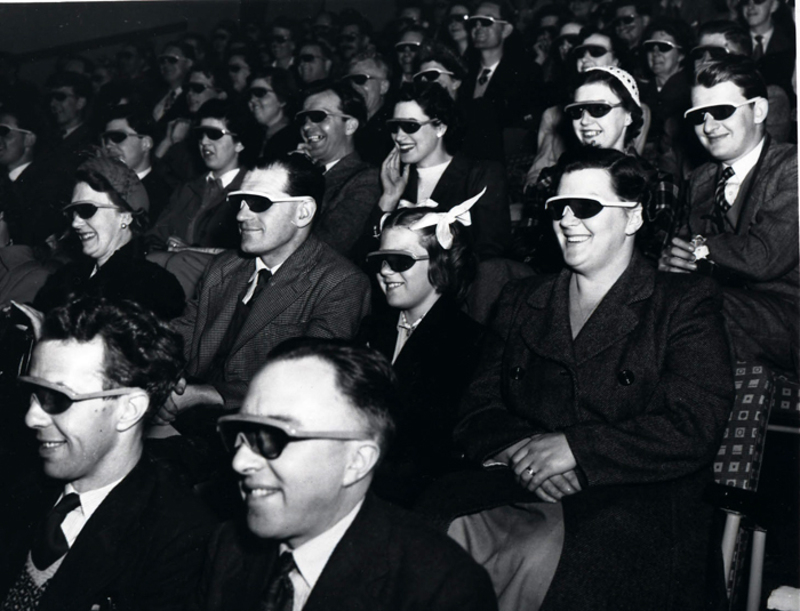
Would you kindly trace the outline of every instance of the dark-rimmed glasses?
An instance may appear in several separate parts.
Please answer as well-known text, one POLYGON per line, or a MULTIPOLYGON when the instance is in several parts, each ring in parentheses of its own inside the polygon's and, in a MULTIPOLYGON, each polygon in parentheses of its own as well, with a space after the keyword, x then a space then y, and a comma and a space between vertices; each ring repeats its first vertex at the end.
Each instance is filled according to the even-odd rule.
POLYGON ((223 136, 228 135, 235 137, 235 133, 223 128, 218 128, 206 126, 198 126, 192 129, 199 140, 204 136, 213 141, 219 141, 223 136))
POLYGON ((692 49, 690 53, 690 60, 694 62, 708 59, 712 61, 717 61, 725 57, 730 53, 727 48, 723 47, 705 45, 707 46, 699 46, 692 49))
POLYGON ((236 208, 240 209, 245 206, 255 213, 259 213, 266 212, 274 204, 305 200, 307 197, 289 197, 281 199, 272 199, 262 194, 250 191, 236 191, 229 194, 226 199, 228 203, 236 208))
POLYGON ((201 94, 211 88, 206 85, 202 83, 191 82, 187 84, 187 90, 197 95, 201 94))
POLYGON ((362 86, 366 84, 370 80, 377 80, 381 78, 367 74, 361 73, 357 74, 352 74, 342 77, 342 80, 348 80, 357 85, 362 86))
POLYGON ((733 115, 739 108, 754 103, 761 98, 752 98, 738 104, 730 103, 713 105, 701 106, 691 108, 684 113, 684 118, 688 120, 691 125, 702 125, 706 119, 706 115, 711 115, 713 119, 719 121, 727 119, 733 115))
POLYGON ((635 22, 636 16, 632 15, 626 15, 615 18, 612 22, 615 27, 618 27, 622 25, 631 25, 635 22))
POLYGON ((367 254, 366 259, 367 267, 370 273, 378 274, 382 271, 384 263, 393 271, 398 273, 406 271, 415 265, 417 261, 424 260, 428 260, 430 256, 416 255, 408 251, 400 250, 381 250, 371 252, 367 254))
POLYGON ((250 96, 258 99, 262 99, 271 93, 274 93, 274 90, 264 87, 251 87, 249 90, 249 94, 250 96))
POLYGON ((349 115, 321 110, 306 110, 298 112, 295 116, 295 121, 300 125, 304 125, 307 119, 313 123, 317 124, 322 122, 329 116, 339 117, 345 119, 350 119, 354 118, 349 115))
POLYGON ((312 54, 302 54, 298 56, 299 63, 313 63, 319 59, 325 59, 321 56, 317 56, 312 54))
POLYGON ((406 134, 411 135, 419 131, 422 126, 438 122, 438 119, 432 119, 420 122, 415 120, 397 119, 388 119, 386 124, 392 134, 397 134, 401 130, 406 134))
POLYGON ((418 83, 423 82, 434 82, 438 80, 443 73, 450 76, 454 76, 454 73, 452 72, 436 69, 429 69, 427 70, 421 71, 413 75, 413 80, 418 83))
POLYGON ((416 41, 409 41, 407 42, 399 42, 394 45, 395 50, 400 53, 407 52, 417 52, 422 44, 416 41))
POLYGON ((642 43, 642 46, 646 52, 650 52, 657 51, 663 54, 665 54, 673 50, 682 48, 678 45, 669 41, 659 40, 648 40, 642 43))
POLYGON ((181 58, 175 55, 160 55, 158 59, 159 64, 163 64, 168 63, 171 65, 175 65, 179 62, 181 58))
POLYGON ((74 403, 101 398, 112 398, 136 392, 145 392, 139 387, 125 387, 87 393, 79 393, 60 383, 53 382, 34 376, 20 376, 18 380, 22 388, 34 398, 43 411, 50 415, 56 415, 66 412, 74 403))
POLYGON ((115 144, 121 144, 129 137, 139 138, 140 139, 146 137, 138 134, 132 134, 119 130, 110 130, 101 134, 101 141, 105 144, 111 142, 115 144))
POLYGON ((587 52, 592 58, 598 58, 603 56, 610 52, 610 50, 600 45, 587 44, 584 45, 575 46, 572 52, 575 58, 583 58, 587 52))
POLYGON ((545 204, 545 209, 549 211, 553 221, 560 220, 563 216, 567 207, 571 209, 575 217, 579 219, 587 219, 597 215, 605 207, 635 208, 639 202, 614 201, 610 201, 599 198, 593 195, 565 195, 548 198, 545 204))
POLYGON ((93 202, 72 202, 66 205, 63 211, 68 219, 72 219, 76 216, 84 220, 91 219, 96 213, 98 209, 113 209, 118 210, 117 207, 110 205, 99 205, 93 202))
POLYGON ((217 429, 220 435, 223 445, 228 452, 234 455, 243 444, 264 458, 270 460, 277 459, 289 443, 307 440, 333 440, 344 441, 361 440, 370 438, 364 432, 356 431, 302 431, 282 421, 264 416, 239 414, 221 417, 217 423, 217 429))
POLYGON ((586 102, 578 102, 565 106, 564 110, 568 117, 574 121, 580 120, 584 117, 584 112, 588 112, 591 117, 598 118, 602 117, 610 113, 612 109, 621 106, 621 104, 612 104, 602 101, 588 101, 586 102))

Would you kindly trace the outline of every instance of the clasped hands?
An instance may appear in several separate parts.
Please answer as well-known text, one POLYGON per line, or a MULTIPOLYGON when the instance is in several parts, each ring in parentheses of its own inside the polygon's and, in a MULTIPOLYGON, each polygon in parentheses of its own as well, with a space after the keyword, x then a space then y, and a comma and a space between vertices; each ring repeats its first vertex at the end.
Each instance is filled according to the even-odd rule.
POLYGON ((693 245, 687 241, 677 237, 673 237, 670 244, 665 247, 659 260, 658 267, 659 271, 663 271, 677 273, 687 273, 697 271, 696 259, 693 245))
POLYGON ((508 465, 514 473, 519 484, 524 488, 534 493, 544 501, 554 503, 566 496, 580 492, 582 488, 576 472, 577 464, 565 435, 561 433, 546 433, 525 439, 499 453, 494 459, 508 465))

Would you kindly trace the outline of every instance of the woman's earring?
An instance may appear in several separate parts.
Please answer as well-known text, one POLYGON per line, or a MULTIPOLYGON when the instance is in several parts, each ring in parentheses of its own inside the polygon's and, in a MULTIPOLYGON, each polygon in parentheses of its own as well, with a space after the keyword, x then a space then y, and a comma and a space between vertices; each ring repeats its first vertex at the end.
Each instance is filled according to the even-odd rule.
POLYGON ((123 222, 121 225, 122 230, 123 229, 126 229, 128 227, 127 223, 123 222))

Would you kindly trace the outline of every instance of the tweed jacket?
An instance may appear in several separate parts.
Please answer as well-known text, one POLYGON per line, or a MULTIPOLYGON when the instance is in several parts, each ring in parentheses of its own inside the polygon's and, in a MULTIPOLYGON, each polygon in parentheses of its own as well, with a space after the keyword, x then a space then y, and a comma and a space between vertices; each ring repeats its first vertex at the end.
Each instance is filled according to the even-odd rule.
MULTIPOLYGON (((487 575, 458 545, 424 523, 416 516, 368 495, 354 521, 334 550, 304 607, 304 611, 489 611, 497 609, 494 591, 487 575)), ((197 597, 189 607, 190 611, 256 611, 278 555, 278 542, 258 541, 242 526, 228 523, 219 528, 209 547, 209 555, 197 597)))
POLYGON ((364 233, 371 212, 376 206, 381 194, 381 188, 378 169, 362 161, 357 153, 353 152, 340 160, 329 170, 325 173, 325 191, 322 204, 315 221, 314 232, 317 237, 345 256, 352 259, 356 245, 364 233))
POLYGON ((800 287, 800 257, 798 253, 798 193, 797 150, 795 145, 775 143, 767 135, 760 159, 741 185, 733 210, 739 209, 738 221, 734 231, 720 233, 713 221, 715 187, 720 170, 719 163, 706 163, 692 174, 689 190, 689 214, 688 223, 681 233, 687 238, 699 233, 706 237, 711 259, 723 273, 716 275, 723 284, 746 287, 751 290, 767 293, 797 304, 800 287))
MULTIPOLYGON (((36 611, 88 611, 93 608, 104 609, 162 611, 182 609, 200 576, 204 552, 214 527, 214 518, 189 489, 182 488, 163 468, 143 457, 136 467, 108 495, 85 525, 46 588, 36 611)), ((23 568, 32 542, 34 529, 56 502, 63 486, 42 492, 20 493, 14 498, 4 500, 0 533, 0 605, 23 568)))
MULTIPOLYGON (((249 315, 226 359, 221 381, 214 385, 223 398, 227 409, 236 409, 243 398, 249 382, 264 362, 269 351, 285 339, 303 336, 350 339, 355 336, 362 318, 369 312, 370 294, 369 280, 363 273, 328 246, 311 235, 282 265, 252 304, 249 315)), ((176 321, 176 328, 184 337, 188 375, 203 381, 212 376, 210 370, 234 313, 236 302, 255 270, 255 260, 233 252, 226 252, 216 257, 206 270, 200 282, 196 298, 188 303, 185 314, 176 321)))
POLYGON ((188 238, 188 230, 193 219, 198 216, 194 228, 193 246, 225 248, 238 248, 240 241, 236 219, 236 212, 224 205, 227 194, 240 188, 246 172, 245 168, 241 170, 215 201, 204 210, 200 211, 208 174, 200 176, 182 185, 174 191, 168 205, 147 234, 148 243, 159 248, 164 248, 169 237, 175 235, 186 242, 188 238))
POLYGON ((466 393, 454 439, 479 463, 519 441, 539 433, 563 432, 577 463, 584 490, 563 499, 565 539, 562 557, 542 609, 701 609, 705 584, 711 509, 701 501, 703 488, 711 481, 711 463, 717 451, 733 399, 732 371, 722 322, 720 297, 712 280, 696 276, 658 273, 638 254, 610 290, 573 341, 571 333, 568 299, 570 272, 511 283, 504 291, 477 375, 466 393))

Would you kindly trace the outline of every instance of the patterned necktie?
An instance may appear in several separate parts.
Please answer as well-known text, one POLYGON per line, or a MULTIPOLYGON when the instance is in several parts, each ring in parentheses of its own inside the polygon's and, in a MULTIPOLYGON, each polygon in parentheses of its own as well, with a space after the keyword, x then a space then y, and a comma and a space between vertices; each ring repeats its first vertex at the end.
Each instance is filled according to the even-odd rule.
POLYGON ((477 81, 480 86, 484 86, 488 82, 491 71, 489 68, 484 68, 481 73, 477 81))
POLYGON ((79 494, 71 493, 63 497, 47 515, 41 525, 31 550, 31 555, 34 565, 40 570, 44 570, 68 552, 69 545, 60 526, 68 513, 80 506, 79 494))
POLYGON ((723 171, 718 179, 715 191, 715 201, 716 205, 724 215, 730 210, 731 205, 727 200, 725 196, 725 189, 728 181, 735 173, 732 167, 726 167, 723 171))
POLYGON ((756 35, 755 38, 756 44, 753 50, 752 57, 753 61, 759 61, 763 57, 764 53, 764 48, 763 43, 764 37, 761 35, 756 35))
POLYGON ((297 569, 293 556, 290 552, 285 552, 280 555, 277 561, 273 574, 273 578, 265 594, 261 607, 261 611, 292 611, 294 598, 294 588, 290 576, 291 571, 297 569))

